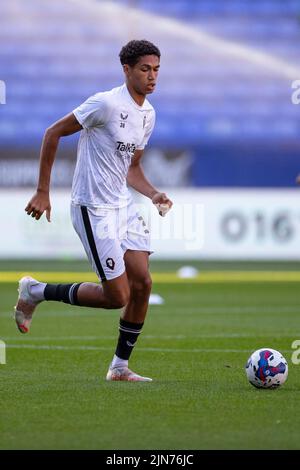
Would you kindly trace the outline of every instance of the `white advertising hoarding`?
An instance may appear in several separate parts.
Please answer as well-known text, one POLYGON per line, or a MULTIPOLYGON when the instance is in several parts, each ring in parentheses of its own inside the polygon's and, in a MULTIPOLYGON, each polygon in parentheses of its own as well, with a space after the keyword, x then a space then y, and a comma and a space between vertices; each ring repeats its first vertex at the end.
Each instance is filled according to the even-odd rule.
MULTIPOLYGON (((293 190, 230 189, 226 190, 214 189, 205 190, 185 189, 176 190, 172 189, 167 191, 174 204, 172 210, 163 218, 159 216, 157 210, 146 198, 138 197, 136 201, 141 205, 140 209, 150 227, 155 258, 160 259, 281 259, 300 260, 300 193, 297 189, 293 190)), ((72 226, 70 218, 70 191, 56 190, 51 193, 52 215, 51 223, 47 222, 44 216, 40 221, 35 221, 25 213, 24 208, 32 194, 32 190, 4 191, 0 192, 0 214, 1 218, 0 245, 0 258, 79 258, 85 256, 82 246, 72 226)))

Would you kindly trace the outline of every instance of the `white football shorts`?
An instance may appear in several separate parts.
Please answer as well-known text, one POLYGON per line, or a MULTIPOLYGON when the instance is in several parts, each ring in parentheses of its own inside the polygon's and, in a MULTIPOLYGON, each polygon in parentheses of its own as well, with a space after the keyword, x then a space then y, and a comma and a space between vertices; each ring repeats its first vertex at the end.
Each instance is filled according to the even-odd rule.
POLYGON ((124 253, 128 250, 147 251, 150 255, 152 252, 150 246, 150 234, 146 224, 134 203, 130 203, 127 207, 115 209, 89 207, 71 203, 71 219, 74 227, 83 245, 89 260, 94 270, 102 282, 116 278, 125 272, 124 253))

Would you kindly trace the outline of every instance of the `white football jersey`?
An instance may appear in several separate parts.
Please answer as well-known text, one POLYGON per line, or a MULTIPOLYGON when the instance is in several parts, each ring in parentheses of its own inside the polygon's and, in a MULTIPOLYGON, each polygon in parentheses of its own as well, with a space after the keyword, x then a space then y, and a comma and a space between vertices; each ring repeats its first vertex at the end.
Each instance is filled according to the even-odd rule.
POLYGON ((155 121, 155 110, 146 98, 142 107, 135 102, 129 93, 126 84, 108 91, 97 93, 89 98, 72 112, 83 128, 80 134, 78 146, 77 159, 72 188, 72 203, 82 205, 96 207, 116 208, 126 206, 130 200, 130 194, 127 187, 126 179, 131 160, 136 149, 143 149, 147 143, 153 129, 155 121))

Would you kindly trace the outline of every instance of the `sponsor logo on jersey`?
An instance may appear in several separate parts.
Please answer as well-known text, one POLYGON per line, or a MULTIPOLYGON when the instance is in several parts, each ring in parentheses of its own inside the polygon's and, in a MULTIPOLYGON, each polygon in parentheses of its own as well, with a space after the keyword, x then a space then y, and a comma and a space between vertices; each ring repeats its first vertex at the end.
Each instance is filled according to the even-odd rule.
POLYGON ((126 143, 121 141, 117 141, 117 150, 121 152, 126 152, 134 154, 136 148, 134 143, 126 143))

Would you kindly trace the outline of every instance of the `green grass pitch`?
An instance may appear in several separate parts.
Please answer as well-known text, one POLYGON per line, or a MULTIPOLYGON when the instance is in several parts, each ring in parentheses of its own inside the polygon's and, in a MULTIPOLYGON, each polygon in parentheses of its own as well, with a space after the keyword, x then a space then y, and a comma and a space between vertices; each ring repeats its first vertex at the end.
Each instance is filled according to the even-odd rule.
MULTIPOLYGON (((300 305, 299 282, 294 281, 244 282, 201 282, 201 275, 216 270, 279 270, 283 265, 236 265, 197 263, 200 270, 199 282, 174 283, 166 280, 154 281, 153 291, 165 298, 165 305, 150 306, 147 320, 131 360, 131 368, 135 371, 153 378, 153 383, 107 383, 104 378, 116 344, 119 312, 73 307, 63 304, 50 302, 39 305, 30 334, 20 335, 11 317, 17 294, 17 282, 0 282, 0 339, 6 342, 6 364, 0 365, 0 449, 288 449, 300 449, 300 366, 291 362, 293 340, 300 339, 300 305), (287 382, 278 390, 258 390, 248 384, 244 369, 246 361, 251 352, 262 347, 269 347, 280 350, 289 362, 289 376, 287 382)), ((1 271, 40 271, 46 269, 54 271, 89 271, 86 263, 51 262, 35 263, 1 263, 1 271)), ((181 263, 153 263, 151 271, 172 273, 181 263)), ((286 263, 282 269, 298 272, 300 265, 286 263)))

